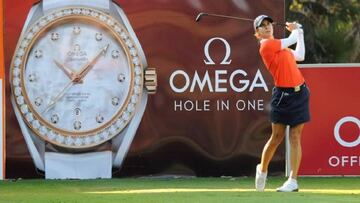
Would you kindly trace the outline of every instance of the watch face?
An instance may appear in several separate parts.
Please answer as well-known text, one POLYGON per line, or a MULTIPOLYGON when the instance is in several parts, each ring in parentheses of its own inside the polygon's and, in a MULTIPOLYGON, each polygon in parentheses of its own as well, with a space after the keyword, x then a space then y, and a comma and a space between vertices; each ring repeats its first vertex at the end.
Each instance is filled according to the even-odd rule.
POLYGON ((38 136, 56 145, 69 148, 87 148, 103 143, 118 134, 127 124, 132 117, 136 107, 140 101, 143 85, 143 64, 138 55, 138 50, 132 38, 123 26, 114 18, 100 11, 88 8, 68 8, 51 13, 41 18, 28 29, 19 42, 11 66, 11 85, 16 105, 26 123, 38 136))

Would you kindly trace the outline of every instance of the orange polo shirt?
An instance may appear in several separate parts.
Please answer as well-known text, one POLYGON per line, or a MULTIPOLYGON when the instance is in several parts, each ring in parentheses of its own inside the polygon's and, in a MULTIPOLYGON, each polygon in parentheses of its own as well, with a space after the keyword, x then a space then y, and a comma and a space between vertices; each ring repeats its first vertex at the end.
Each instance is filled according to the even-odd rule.
POLYGON ((268 39, 261 43, 259 52, 262 57, 264 63, 271 74, 277 87, 294 87, 303 84, 305 80, 303 76, 297 66, 295 59, 291 50, 287 48, 281 50, 281 41, 278 39, 268 39))

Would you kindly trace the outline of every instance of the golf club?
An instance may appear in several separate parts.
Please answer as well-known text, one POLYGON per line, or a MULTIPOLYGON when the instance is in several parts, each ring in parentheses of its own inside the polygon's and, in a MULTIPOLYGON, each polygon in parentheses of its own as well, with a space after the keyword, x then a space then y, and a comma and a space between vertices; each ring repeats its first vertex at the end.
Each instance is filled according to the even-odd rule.
MULTIPOLYGON (((238 20, 239 20, 251 22, 255 21, 253 19, 237 17, 233 16, 229 16, 225 15, 215 14, 202 12, 198 14, 195 20, 197 22, 199 22, 203 16, 207 16, 218 17, 231 19, 238 20)), ((273 22, 272 24, 275 25, 282 26, 286 27, 286 24, 284 23, 273 22)))

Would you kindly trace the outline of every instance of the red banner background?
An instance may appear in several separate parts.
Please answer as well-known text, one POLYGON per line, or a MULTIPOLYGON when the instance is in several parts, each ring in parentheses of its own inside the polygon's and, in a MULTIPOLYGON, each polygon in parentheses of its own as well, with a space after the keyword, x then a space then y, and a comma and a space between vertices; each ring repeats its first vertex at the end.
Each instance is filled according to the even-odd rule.
MULTIPOLYGON (((275 21, 284 21, 284 0, 268 1, 264 0, 250 1, 214 0, 184 1, 172 0, 117 0, 126 14, 144 50, 149 66, 157 68, 159 88, 156 95, 150 97, 147 108, 128 155, 120 172, 114 175, 140 175, 170 173, 177 173, 201 176, 232 175, 236 176, 253 174, 255 166, 261 155, 261 151, 270 133, 269 111, 268 104, 270 98, 272 85, 271 77, 264 68, 258 52, 258 43, 254 36, 253 23, 211 17, 205 18, 199 23, 195 23, 195 18, 199 12, 217 13, 254 19, 257 15, 264 14, 272 16, 275 21), (268 93, 259 88, 238 93, 231 90, 229 84, 224 84, 229 91, 216 93, 210 92, 208 88, 201 92, 198 87, 194 92, 175 93, 170 87, 169 79, 174 70, 183 70, 192 78, 196 71, 203 76, 207 70, 213 82, 216 70, 227 71, 228 75, 221 75, 222 79, 229 79, 229 74, 239 69, 243 70, 248 75, 244 76, 239 76, 235 79, 253 80, 257 72, 260 71, 268 87, 268 93), (232 104, 232 108, 226 111, 219 111, 212 109, 208 111, 174 111, 174 101, 187 100, 202 102, 207 99, 214 104, 219 100, 226 100, 232 104), (204 47, 207 41, 215 37, 224 38, 232 48, 230 57, 233 62, 229 65, 219 65, 225 54, 224 45, 216 40, 208 50, 216 65, 204 65, 204 47), (239 111, 234 108, 235 101, 263 100, 263 110, 249 110, 239 111)), ((7 177, 11 178, 22 177, 38 177, 12 109, 9 96, 7 96, 7 106, 6 110, 7 120, 6 126, 7 148, 7 177)), ((24 22, 34 0, 5 0, 5 64, 7 77, 12 56, 24 22)), ((273 171, 282 171, 284 164, 284 151, 282 146, 271 165, 273 171)), ((283 38, 284 28, 275 27, 275 35, 283 38)), ((10 96, 10 87, 6 83, 6 93, 10 96)), ((182 81, 178 78, 175 83, 180 85, 182 81)))
POLYGON ((299 173, 301 175, 360 175, 360 143, 353 147, 346 147, 341 145, 335 138, 334 133, 334 129, 336 125, 342 118, 350 116, 354 118, 358 122, 346 122, 341 125, 339 132, 341 139, 348 143, 355 142, 360 139, 360 96, 359 92, 360 88, 360 65, 351 67, 348 65, 335 64, 330 66, 325 64, 320 67, 317 65, 305 65, 308 67, 300 69, 303 73, 311 92, 310 102, 311 114, 311 121, 304 129, 302 140, 303 152, 303 157, 299 173))

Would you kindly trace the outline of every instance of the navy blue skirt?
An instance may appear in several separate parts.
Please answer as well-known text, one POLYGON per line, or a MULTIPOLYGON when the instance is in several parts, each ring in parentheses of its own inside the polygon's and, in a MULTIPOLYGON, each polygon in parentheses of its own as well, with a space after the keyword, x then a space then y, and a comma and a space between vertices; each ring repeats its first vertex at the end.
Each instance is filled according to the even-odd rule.
POLYGON ((305 83, 299 87, 301 89, 290 88, 286 88, 274 87, 273 89, 271 103, 271 111, 270 115, 272 123, 280 123, 286 125, 290 125, 291 127, 310 121, 309 100, 310 93, 308 88, 305 83))

